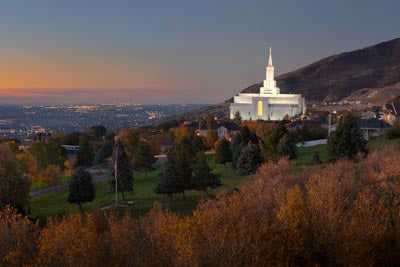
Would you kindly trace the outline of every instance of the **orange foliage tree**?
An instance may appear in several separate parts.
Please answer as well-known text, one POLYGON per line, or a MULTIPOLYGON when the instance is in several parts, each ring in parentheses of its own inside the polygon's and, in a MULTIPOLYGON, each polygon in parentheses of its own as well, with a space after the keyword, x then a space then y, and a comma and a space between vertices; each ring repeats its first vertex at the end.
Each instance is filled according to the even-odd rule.
POLYGON ((136 219, 127 214, 121 218, 115 215, 98 212, 68 215, 61 220, 50 219, 44 229, 38 229, 36 224, 29 221, 7 209, 0 213, 0 259, 2 265, 89 265, 186 266, 218 266, 241 265, 245 266, 278 265, 355 265, 360 266, 383 265, 396 265, 400 259, 400 155, 398 149, 393 148, 371 153, 355 162, 343 159, 324 167, 312 166, 300 173, 296 173, 287 159, 281 159, 276 163, 268 162, 261 166, 252 181, 242 186, 238 192, 219 192, 215 199, 202 200, 191 216, 179 216, 164 209, 158 203, 146 216, 136 219))

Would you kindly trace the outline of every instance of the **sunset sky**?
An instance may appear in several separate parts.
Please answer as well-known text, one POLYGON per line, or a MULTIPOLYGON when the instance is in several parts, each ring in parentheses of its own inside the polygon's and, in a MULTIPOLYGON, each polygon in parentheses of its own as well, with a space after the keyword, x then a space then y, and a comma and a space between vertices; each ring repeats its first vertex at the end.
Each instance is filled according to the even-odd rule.
POLYGON ((124 102, 147 103, 216 103, 231 97, 245 87, 262 80, 267 59, 267 47, 272 46, 274 63, 279 74, 293 70, 326 56, 363 47, 384 41, 400 37, 400 1, 317 0, 275 1, 173 1, 71 0, 67 1, 55 0, 0 1, 0 104, 25 103, 109 103, 124 102))

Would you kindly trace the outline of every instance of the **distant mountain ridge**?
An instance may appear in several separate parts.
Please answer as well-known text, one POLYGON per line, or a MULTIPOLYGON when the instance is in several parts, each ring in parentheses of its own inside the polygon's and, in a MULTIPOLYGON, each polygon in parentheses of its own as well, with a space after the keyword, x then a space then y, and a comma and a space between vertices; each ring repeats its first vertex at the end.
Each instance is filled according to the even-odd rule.
MULTIPOLYGON (((363 88, 376 88, 385 87, 400 82, 400 38, 384 42, 361 49, 327 57, 297 70, 276 77, 277 83, 280 88, 282 93, 301 93, 306 99, 306 101, 337 101, 349 96, 354 92, 363 88)), ((242 92, 247 93, 257 93, 262 83, 258 83, 245 88, 242 92)))

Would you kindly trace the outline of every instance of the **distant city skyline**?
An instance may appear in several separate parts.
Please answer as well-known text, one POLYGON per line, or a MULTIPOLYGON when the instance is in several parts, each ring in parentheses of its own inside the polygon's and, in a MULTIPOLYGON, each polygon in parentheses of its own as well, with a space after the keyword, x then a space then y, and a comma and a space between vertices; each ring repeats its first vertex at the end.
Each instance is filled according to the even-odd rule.
POLYGON ((268 59, 268 47, 272 46, 277 75, 292 71, 330 55, 361 48, 400 37, 399 1, 345 0, 331 1, 177 1, 100 1, 61 1, 40 0, 36 1, 5 1, 0 3, 0 104, 47 103, 116 103, 127 102, 148 104, 189 103, 213 104, 226 100, 247 86, 263 80, 265 65, 268 59))

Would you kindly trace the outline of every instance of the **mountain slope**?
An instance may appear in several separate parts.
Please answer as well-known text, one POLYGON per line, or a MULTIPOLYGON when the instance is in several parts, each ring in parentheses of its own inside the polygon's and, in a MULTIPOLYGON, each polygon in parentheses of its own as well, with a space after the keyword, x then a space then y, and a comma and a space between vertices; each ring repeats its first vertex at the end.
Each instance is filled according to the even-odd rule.
MULTIPOLYGON (((301 93, 309 101, 339 100, 350 95, 357 90, 364 88, 377 88, 391 85, 400 82, 400 38, 396 39, 371 46, 365 48, 328 57, 311 64, 295 71, 284 74, 276 78, 278 85, 281 89, 281 93, 301 93)), ((252 93, 259 92, 261 82, 244 89, 242 92, 252 93)))

